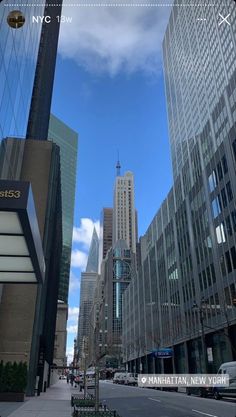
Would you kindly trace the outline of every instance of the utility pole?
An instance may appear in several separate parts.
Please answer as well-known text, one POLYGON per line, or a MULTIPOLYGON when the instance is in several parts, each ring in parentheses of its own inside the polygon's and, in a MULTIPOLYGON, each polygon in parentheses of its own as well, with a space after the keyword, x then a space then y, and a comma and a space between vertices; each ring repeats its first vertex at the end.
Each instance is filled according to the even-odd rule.
POLYGON ((99 411, 99 368, 97 363, 96 362, 95 375, 95 411, 99 411))

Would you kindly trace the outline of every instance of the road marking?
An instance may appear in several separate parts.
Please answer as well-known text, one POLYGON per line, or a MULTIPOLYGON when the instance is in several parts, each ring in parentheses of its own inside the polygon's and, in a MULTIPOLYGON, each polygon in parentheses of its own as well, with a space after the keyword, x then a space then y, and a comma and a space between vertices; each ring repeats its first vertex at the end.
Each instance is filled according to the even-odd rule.
POLYGON ((157 402, 161 402, 161 400, 150 398, 147 399, 152 400, 157 402))
POLYGON ((196 410, 192 409, 192 411, 199 413, 206 416, 215 417, 219 417, 211 414, 206 413, 196 410))

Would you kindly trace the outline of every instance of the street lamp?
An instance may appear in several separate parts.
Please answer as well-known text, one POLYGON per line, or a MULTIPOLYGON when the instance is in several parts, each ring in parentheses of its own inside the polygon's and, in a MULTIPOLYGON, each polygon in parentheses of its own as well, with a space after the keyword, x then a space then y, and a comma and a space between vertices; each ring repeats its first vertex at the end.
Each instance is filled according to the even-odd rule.
POLYGON ((203 357, 203 373, 207 373, 208 364, 207 363, 207 354, 205 341, 204 324, 204 313, 205 299, 203 298, 202 297, 200 307, 195 301, 192 307, 192 310, 197 310, 199 314, 199 318, 201 326, 201 341, 203 357))

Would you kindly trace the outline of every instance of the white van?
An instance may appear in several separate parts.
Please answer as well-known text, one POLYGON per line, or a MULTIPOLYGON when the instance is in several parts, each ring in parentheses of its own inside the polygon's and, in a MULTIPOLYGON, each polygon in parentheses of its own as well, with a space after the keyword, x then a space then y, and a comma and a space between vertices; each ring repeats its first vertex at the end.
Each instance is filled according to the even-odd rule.
POLYGON ((214 398, 218 400, 223 397, 236 397, 236 361, 232 361, 232 362, 223 363, 220 367, 218 371, 218 374, 229 374, 229 386, 227 387, 214 387, 213 390, 213 394, 214 398))

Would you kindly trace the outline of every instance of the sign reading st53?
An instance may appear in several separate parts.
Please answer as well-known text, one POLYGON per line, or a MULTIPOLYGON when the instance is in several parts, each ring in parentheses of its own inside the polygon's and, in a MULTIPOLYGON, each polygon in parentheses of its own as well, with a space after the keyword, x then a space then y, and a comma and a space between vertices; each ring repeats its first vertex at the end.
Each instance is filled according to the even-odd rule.
POLYGON ((0 190, 0 198, 15 198, 17 199, 21 197, 21 191, 17 190, 0 190))

